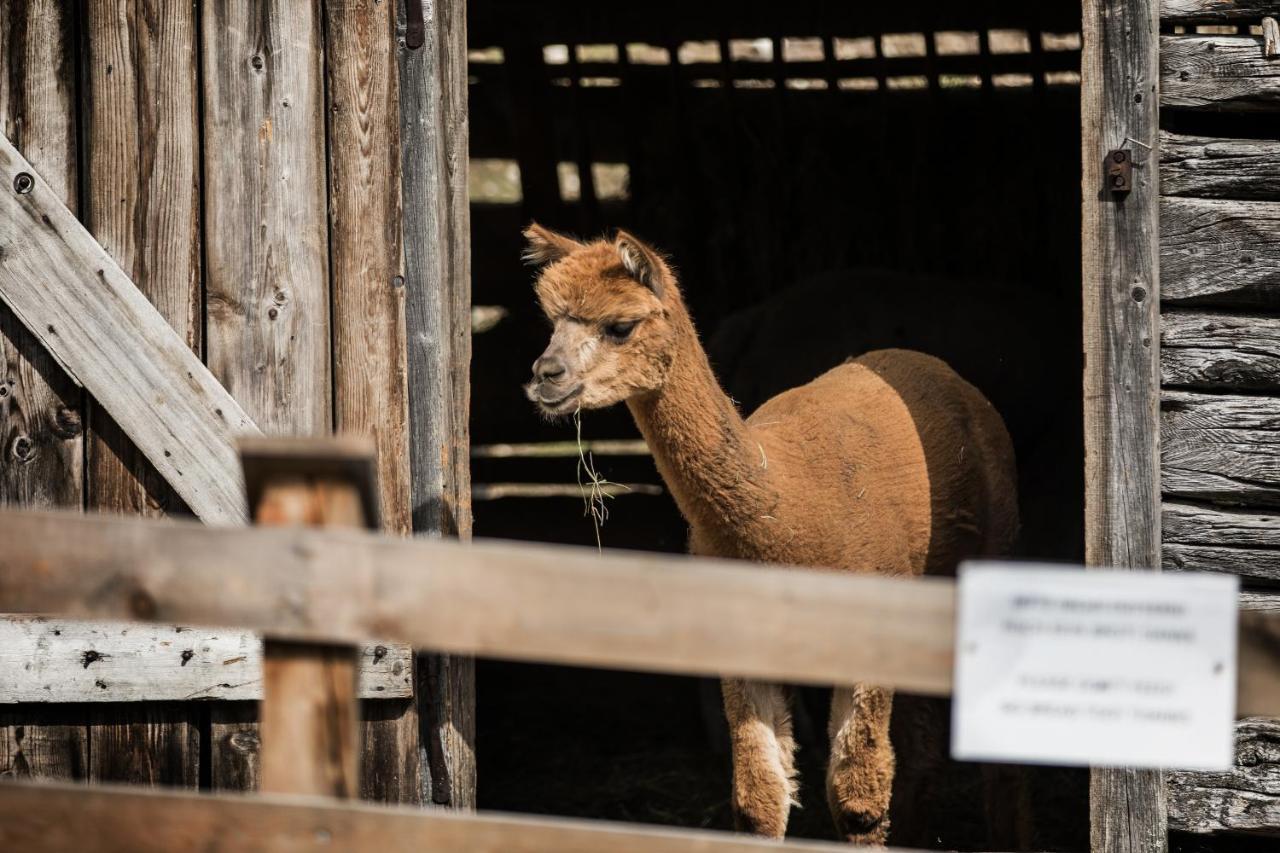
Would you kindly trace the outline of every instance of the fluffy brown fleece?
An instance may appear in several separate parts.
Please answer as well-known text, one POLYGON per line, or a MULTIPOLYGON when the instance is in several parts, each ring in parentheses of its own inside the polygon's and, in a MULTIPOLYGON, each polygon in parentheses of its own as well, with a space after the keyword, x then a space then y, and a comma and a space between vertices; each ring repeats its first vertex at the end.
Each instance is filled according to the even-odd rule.
MULTIPOLYGON (((529 259, 544 266, 537 282, 538 299, 555 330, 526 393, 550 415, 626 401, 691 531, 691 551, 697 554, 905 576, 951 572, 959 560, 970 555, 1007 553, 1018 527, 1013 449, 1001 418, 981 394, 937 358, 903 349, 869 352, 765 403, 745 421, 718 385, 670 268, 655 250, 622 231, 611 241, 579 242, 534 224, 526 232, 529 259)), ((794 749, 787 693, 782 685, 727 680, 722 684, 734 766, 732 802, 739 826, 762 835, 782 837, 795 793, 794 749)), ((835 689, 830 718, 831 754, 827 782, 829 804, 840 830, 851 842, 884 843, 895 762, 888 731, 893 692, 865 684, 835 689)))

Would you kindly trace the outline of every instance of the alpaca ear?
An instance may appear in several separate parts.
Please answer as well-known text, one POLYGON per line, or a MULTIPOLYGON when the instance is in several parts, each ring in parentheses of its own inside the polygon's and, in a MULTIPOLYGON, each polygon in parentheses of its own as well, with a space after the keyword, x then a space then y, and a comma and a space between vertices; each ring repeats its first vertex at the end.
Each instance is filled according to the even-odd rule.
POLYGON ((615 246, 624 268, 631 277, 650 288, 660 300, 663 295, 663 268, 662 263, 656 252, 640 240, 620 229, 615 236, 615 246))
POLYGON ((572 238, 544 227, 533 221, 524 231, 523 235, 528 242, 521 258, 528 264, 538 266, 544 265, 563 258, 582 245, 572 238))

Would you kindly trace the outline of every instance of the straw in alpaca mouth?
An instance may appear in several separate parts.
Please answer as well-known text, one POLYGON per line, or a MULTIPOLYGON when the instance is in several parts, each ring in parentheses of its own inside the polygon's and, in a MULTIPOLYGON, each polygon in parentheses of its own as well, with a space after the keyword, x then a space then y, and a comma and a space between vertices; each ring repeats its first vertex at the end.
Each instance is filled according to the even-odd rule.
POLYGON ((573 413, 579 457, 577 469, 578 483, 584 502, 584 513, 592 518, 598 551, 602 551, 601 529, 609 515, 606 500, 614 497, 619 490, 631 491, 626 485, 611 482, 594 469, 592 453, 585 448, 582 438, 581 419, 581 408, 577 407, 573 413))
POLYGON ((579 408, 577 401, 581 395, 584 387, 580 384, 557 399, 551 400, 546 399, 540 392, 540 383, 535 381, 528 384, 525 389, 527 397, 538 405, 539 409, 546 415, 561 415, 570 413, 570 407, 579 408))

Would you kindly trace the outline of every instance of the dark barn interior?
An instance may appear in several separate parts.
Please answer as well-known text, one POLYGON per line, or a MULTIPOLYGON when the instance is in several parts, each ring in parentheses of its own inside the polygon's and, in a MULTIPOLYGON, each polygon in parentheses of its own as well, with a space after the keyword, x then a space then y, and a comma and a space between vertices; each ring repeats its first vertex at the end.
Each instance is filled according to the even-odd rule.
MULTIPOLYGON (((472 0, 469 13, 474 337, 472 426, 475 533, 480 536, 595 545, 597 533, 582 507, 574 424, 541 422, 519 389, 547 336, 521 257, 521 227, 531 219, 585 237, 623 226, 670 254, 719 376, 744 411, 854 355, 877 348, 907 347, 939 355, 989 397, 1006 420, 1019 456, 1022 522, 1018 557, 1077 561, 1082 558, 1079 4, 1071 2, 930 2, 890 5, 742 2, 618 4, 572 1, 472 0)), ((728 777, 713 681, 488 662, 480 665, 478 695, 481 808, 729 828, 728 777)), ((598 533, 605 547, 683 551, 686 530, 623 408, 583 414, 580 428, 595 467, 610 482, 632 486, 609 502, 610 517, 598 533)), ((1084 849, 1088 833, 1084 772, 1037 771, 1031 784, 1036 849, 1084 849)), ((935 847, 977 850, 987 845, 976 769, 951 766, 937 793, 935 847)), ((821 785, 825 708, 819 690, 803 693, 802 809, 792 814, 792 835, 833 837, 821 785)))

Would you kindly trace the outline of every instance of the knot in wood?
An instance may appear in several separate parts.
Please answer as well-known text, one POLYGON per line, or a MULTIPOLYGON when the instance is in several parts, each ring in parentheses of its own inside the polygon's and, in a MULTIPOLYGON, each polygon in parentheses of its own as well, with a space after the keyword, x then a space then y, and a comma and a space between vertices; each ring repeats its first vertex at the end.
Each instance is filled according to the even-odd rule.
POLYGON ((62 439, 70 439, 78 437, 82 432, 82 424, 79 412, 65 407, 61 407, 56 411, 52 428, 55 435, 62 439))
POLYGON ((34 178, 30 173, 24 172, 20 172, 15 176, 13 184, 15 191, 20 194, 28 194, 34 189, 34 178))
POLYGON ((27 435, 19 435, 14 440, 12 446, 12 454, 15 460, 20 463, 26 463, 32 460, 35 455, 33 441, 27 435))

